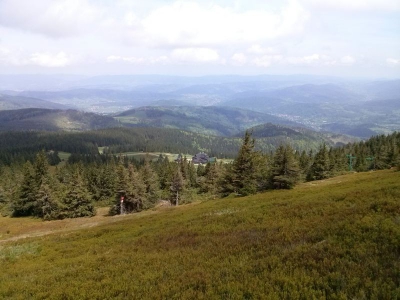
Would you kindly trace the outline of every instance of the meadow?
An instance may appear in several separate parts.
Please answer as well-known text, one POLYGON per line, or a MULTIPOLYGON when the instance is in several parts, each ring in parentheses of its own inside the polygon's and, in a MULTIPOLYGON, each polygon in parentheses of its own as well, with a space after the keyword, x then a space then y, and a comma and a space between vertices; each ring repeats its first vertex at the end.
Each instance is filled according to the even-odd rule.
POLYGON ((177 207, 164 207, 130 215, 110 217, 100 214, 92 218, 44 222, 31 218, 0 218, 0 298, 5 299, 399 299, 400 293, 400 171, 387 170, 361 173, 352 173, 326 180, 300 184, 292 190, 270 191, 248 197, 203 201, 177 207))

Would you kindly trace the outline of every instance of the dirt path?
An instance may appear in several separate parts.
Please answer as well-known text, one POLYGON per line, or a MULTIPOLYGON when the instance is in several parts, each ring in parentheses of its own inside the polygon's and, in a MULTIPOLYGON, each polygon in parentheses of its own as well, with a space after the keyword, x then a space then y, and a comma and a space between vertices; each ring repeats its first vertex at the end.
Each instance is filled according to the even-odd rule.
POLYGON ((108 208, 98 208, 96 216, 89 218, 82 218, 47 221, 43 221, 39 219, 27 218, 0 218, 0 245, 9 242, 17 241, 26 238, 46 236, 47 235, 61 233, 83 229, 118 222, 129 219, 142 217, 148 215, 158 213, 161 209, 145 211, 140 213, 120 216, 108 216, 108 208))

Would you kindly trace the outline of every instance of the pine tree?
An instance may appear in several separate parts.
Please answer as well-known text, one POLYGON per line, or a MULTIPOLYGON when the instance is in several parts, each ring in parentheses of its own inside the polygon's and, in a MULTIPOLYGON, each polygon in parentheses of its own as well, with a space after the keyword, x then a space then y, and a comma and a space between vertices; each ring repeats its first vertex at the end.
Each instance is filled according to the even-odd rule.
POLYGON ((320 146, 320 147, 318 152, 316 153, 313 164, 312 164, 309 177, 307 178, 310 180, 318 180, 325 179, 330 177, 330 172, 329 155, 327 147, 325 143, 320 146))
POLYGON ((50 220, 59 219, 63 218, 62 212, 63 208, 61 204, 56 199, 53 191, 50 187, 50 182, 47 176, 43 180, 41 185, 36 196, 37 200, 37 204, 35 210, 35 216, 42 218, 45 220, 50 220))
POLYGON ((148 155, 146 155, 144 162, 144 164, 140 171, 141 176, 145 186, 146 192, 146 206, 153 206, 158 199, 159 197, 159 182, 157 176, 157 175, 154 171, 151 166, 150 159, 148 155))
POLYGON ((181 172, 181 168, 179 167, 177 167, 170 187, 171 195, 171 204, 175 204, 177 207, 179 204, 180 200, 182 196, 182 192, 184 188, 184 180, 181 172))
POLYGON ((6 200, 3 187, 1 185, 0 188, 0 205, 5 204, 6 202, 6 200))
POLYGON ((36 156, 33 167, 34 167, 34 171, 35 181, 37 188, 38 190, 40 186, 44 177, 48 175, 48 167, 49 165, 47 156, 44 150, 41 150, 36 156))
POLYGON ((134 207, 133 211, 139 211, 142 209, 146 209, 151 207, 147 201, 146 203, 146 187, 140 175, 135 169, 135 168, 132 164, 128 164, 128 175, 129 179, 128 194, 133 203, 134 207))
POLYGON ((276 189, 289 189, 293 188, 296 183, 299 179, 300 171, 297 160, 295 159, 294 152, 293 148, 289 145, 284 146, 280 145, 276 151, 274 157, 272 168, 272 178, 271 176, 272 186, 276 189))
POLYGON ((115 193, 117 176, 116 175, 116 167, 113 161, 109 163, 106 163, 100 170, 97 181, 98 187, 97 185, 98 196, 97 196, 99 201, 103 200, 107 201, 114 198, 115 193))
POLYGON ((191 161, 188 166, 188 184, 193 188, 197 186, 197 171, 194 164, 191 161))
POLYGON ((255 140, 251 137, 251 133, 248 131, 246 131, 243 141, 242 145, 239 151, 238 156, 235 160, 232 167, 233 175, 233 180, 232 184, 235 190, 236 194, 244 196, 256 193, 257 189, 257 168, 256 168, 254 152, 255 140))
POLYGON ((32 164, 28 160, 25 164, 23 168, 23 179, 19 188, 18 195, 14 200, 11 206, 13 212, 13 216, 29 216, 33 215, 36 205, 36 198, 37 188, 32 164))
POLYGON ((69 186, 69 189, 63 200, 65 207, 63 214, 65 217, 72 218, 91 216, 95 216, 95 209, 91 202, 91 196, 90 194, 84 185, 83 181, 80 174, 76 173, 74 177, 69 186))
POLYGON ((157 174, 159 181, 159 186, 161 190, 169 190, 169 186, 172 179, 171 163, 169 161, 167 156, 166 156, 162 158, 159 157, 158 161, 156 166, 157 174))
POLYGON ((207 171, 204 181, 202 185, 202 192, 209 193, 212 198, 215 199, 219 193, 220 189, 220 183, 222 174, 221 165, 217 164, 218 163, 212 164, 208 163, 206 167, 207 171))
POLYGON ((121 158, 116 168, 116 204, 111 208, 110 213, 111 215, 120 214, 130 213, 132 210, 130 203, 131 202, 128 196, 130 187, 129 186, 129 176, 127 171, 125 167, 121 158))

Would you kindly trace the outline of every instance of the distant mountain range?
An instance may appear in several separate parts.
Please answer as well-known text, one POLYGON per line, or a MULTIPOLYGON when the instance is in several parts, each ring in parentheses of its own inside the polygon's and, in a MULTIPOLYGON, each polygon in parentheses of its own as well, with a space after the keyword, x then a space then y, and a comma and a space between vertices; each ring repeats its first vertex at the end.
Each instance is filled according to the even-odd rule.
POLYGON ((11 110, 0 111, 0 131, 11 130, 32 130, 55 131, 65 130, 68 131, 79 131, 113 127, 119 126, 118 122, 113 118, 109 116, 101 116, 93 113, 89 113, 72 110, 57 110, 33 108, 27 108, 29 109, 11 110))
POLYGON ((213 134, 224 135, 234 134, 245 127, 271 122, 278 124, 299 125, 317 130, 330 131, 366 138, 376 134, 387 133, 400 130, 400 80, 352 80, 333 77, 300 75, 286 76, 263 75, 259 76, 219 76, 187 77, 154 75, 112 76, 98 76, 94 77, 59 75, 52 76, 32 75, 0 75, 0 110, 10 109, 31 108, 73 109, 104 114, 117 115, 117 119, 131 126, 161 126, 186 129, 213 134), (242 113, 249 117, 236 120, 226 111, 228 106, 234 108, 237 114, 239 108, 247 111, 242 113), (250 116, 248 110, 264 114, 258 117, 250 116), (217 109, 225 110, 222 116, 217 109), (164 119, 160 119, 157 115, 163 114, 164 119), (152 110, 148 106, 157 106, 152 110), (199 106, 212 108, 194 108, 199 106))
POLYGON ((40 99, 29 97, 19 96, 15 96, 0 94, 0 111, 5 110, 11 110, 29 108, 37 108, 60 109, 67 109, 68 107, 64 105, 40 99))
POLYGON ((268 123, 291 125, 299 125, 299 124, 282 118, 267 114, 236 108, 208 106, 203 107, 199 106, 175 106, 171 107, 143 107, 126 111, 114 117, 123 125, 131 127, 149 127, 172 128, 185 130, 205 134, 221 136, 231 136, 243 131, 250 127, 264 123, 268 123))

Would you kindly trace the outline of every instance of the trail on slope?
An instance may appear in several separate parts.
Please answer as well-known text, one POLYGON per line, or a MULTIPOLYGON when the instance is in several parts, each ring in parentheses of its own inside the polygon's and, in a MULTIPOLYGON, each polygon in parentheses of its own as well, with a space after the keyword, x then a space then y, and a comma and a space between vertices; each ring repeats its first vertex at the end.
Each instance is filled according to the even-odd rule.
POLYGON ((87 228, 91 228, 96 226, 118 222, 132 218, 136 218, 158 213, 161 209, 154 210, 150 210, 135 214, 111 216, 108 215, 109 208, 104 207, 102 208, 97 208, 97 214, 93 217, 69 219, 49 221, 43 221, 36 219, 21 220, 22 222, 18 223, 18 218, 13 218, 13 224, 8 227, 3 225, 0 235, 0 245, 9 242, 17 241, 22 239, 34 237, 39 237, 57 233, 63 233, 87 228))

